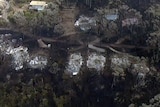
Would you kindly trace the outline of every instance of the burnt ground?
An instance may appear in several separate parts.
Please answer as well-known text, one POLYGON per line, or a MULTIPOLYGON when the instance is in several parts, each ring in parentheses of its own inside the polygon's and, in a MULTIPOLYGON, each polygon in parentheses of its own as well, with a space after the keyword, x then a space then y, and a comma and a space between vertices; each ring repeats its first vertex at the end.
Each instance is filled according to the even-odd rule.
MULTIPOLYGON (((98 106, 104 107, 107 105, 111 107, 126 107, 131 103, 129 99, 132 98, 131 96, 139 92, 143 92, 149 93, 145 100, 147 100, 159 92, 157 89, 160 85, 157 81, 152 85, 147 89, 144 88, 136 90, 132 89, 132 79, 128 76, 125 81, 119 82, 116 84, 117 86, 112 88, 111 85, 113 81, 111 74, 107 68, 106 70, 105 75, 94 75, 94 70, 89 73, 89 70, 84 70, 85 73, 81 75, 81 74, 75 77, 71 78, 63 74, 63 71, 59 70, 55 73, 52 74, 48 73, 48 69, 43 72, 39 70, 33 70, 27 69, 29 70, 22 70, 20 73, 24 75, 22 76, 18 73, 14 74, 11 78, 6 84, 11 87, 10 81, 15 84, 11 88, 7 88, 5 89, 11 92, 6 94, 14 98, 12 100, 8 98, 2 97, 7 103, 11 101, 19 102, 21 105, 23 102, 27 107, 33 104, 28 105, 26 104, 28 99, 32 101, 34 106, 35 107, 41 106, 34 102, 42 103, 42 99, 45 101, 47 97, 48 105, 56 105, 52 103, 56 103, 57 106, 66 102, 62 100, 70 99, 68 105, 64 103, 64 107, 71 107, 71 105, 78 107, 100 107, 98 106), (28 98, 26 101, 25 94, 23 98, 19 97, 15 98, 12 96, 22 96, 23 90, 26 94, 26 96, 32 96, 33 99, 28 98), (120 92, 119 98, 120 102, 116 104, 114 97, 116 97, 116 92, 120 92), (12 77, 17 78, 17 82, 13 81, 12 77), (14 77, 16 74, 21 76, 14 77), (30 87, 34 91, 30 91, 30 87), (21 81, 19 83, 19 77, 21 81), (16 93, 15 90, 19 90, 16 93), (131 88, 129 87, 131 83, 131 88), (152 89, 154 87, 155 91, 152 89), (122 101, 125 99, 127 101, 122 101), (29 80, 33 80, 33 82, 29 80), (24 101, 24 102, 19 101, 24 101)), ((73 45, 68 45, 78 42, 80 43, 80 48, 84 50, 83 55, 84 57, 88 51, 86 51, 87 46, 88 42, 97 44, 100 43, 103 38, 101 38, 96 35, 80 33, 78 31, 74 25, 78 15, 82 12, 79 12, 79 8, 74 6, 69 7, 64 7, 60 13, 62 17, 62 22, 61 24, 64 28, 64 33, 59 41, 64 41, 64 43, 56 42, 56 38, 36 37, 30 37, 35 40, 33 40, 23 45, 32 47, 32 53, 38 52, 38 54, 42 54, 49 53, 51 57, 51 61, 58 63, 61 68, 65 69, 65 65, 67 61, 68 51, 68 47, 74 47, 73 45), (52 45, 51 50, 45 49, 38 50, 38 45, 36 40, 40 38, 47 43, 51 43, 52 45)), ((112 47, 117 50, 125 48, 129 49, 128 53, 132 48, 136 48, 135 46, 131 46, 127 44, 125 45, 126 40, 130 40, 126 36, 121 38, 117 38, 106 45, 106 41, 102 42, 99 47, 105 48, 112 47)), ((0 68, 4 71, 0 73, 2 78, 0 80, 6 79, 7 70, 6 65, 10 63, 5 62, 5 66, 0 66, 0 68)), ((135 98, 137 100, 132 102, 138 101, 145 102, 141 100, 145 97, 135 98)), ((113 33, 108 30, 107 35, 113 37, 113 33)), ((49 70, 54 72, 54 66, 49 68, 49 70)), ((75 45, 75 49, 75 51, 79 51, 75 45)), ((43 107, 51 107, 47 105, 43 107)), ((139 49, 142 50, 143 46, 139 49)), ((133 50, 136 52, 137 54, 137 50, 133 50)), ((4 87, 2 89, 6 88, 4 87)), ((20 106, 23 107, 25 106, 20 106)))

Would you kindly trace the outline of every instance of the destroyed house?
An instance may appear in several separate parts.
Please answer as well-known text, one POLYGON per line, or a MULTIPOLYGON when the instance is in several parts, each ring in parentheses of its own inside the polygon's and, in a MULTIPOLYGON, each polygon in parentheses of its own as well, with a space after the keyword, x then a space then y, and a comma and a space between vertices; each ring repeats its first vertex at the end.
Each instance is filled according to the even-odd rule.
POLYGON ((38 10, 38 11, 43 10, 44 10, 45 6, 46 8, 47 3, 44 1, 31 1, 29 7, 29 9, 38 10))
POLYGON ((122 21, 122 27, 127 26, 133 25, 137 25, 139 23, 137 18, 127 18, 123 20, 122 21))
POLYGON ((96 26, 96 19, 93 17, 88 17, 81 15, 83 16, 79 16, 81 17, 76 21, 74 25, 77 27, 79 27, 81 30, 86 31, 87 31, 91 29, 96 26))

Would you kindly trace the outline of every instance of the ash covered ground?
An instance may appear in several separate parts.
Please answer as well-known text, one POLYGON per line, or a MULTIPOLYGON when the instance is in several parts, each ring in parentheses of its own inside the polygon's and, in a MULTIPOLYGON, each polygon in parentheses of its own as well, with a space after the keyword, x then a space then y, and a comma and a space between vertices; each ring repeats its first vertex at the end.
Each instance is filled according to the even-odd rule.
POLYGON ((79 0, 75 1, 71 0, 62 0, 50 1, 46 0, 44 10, 40 10, 35 7, 31 8, 32 5, 27 1, 23 0, 21 1, 15 0, 5 1, 6 0, 0 2, 3 5, 0 5, 1 12, 0 23, 1 26, 0 31, 0 107, 159 107, 160 105, 159 99, 160 93, 160 54, 159 45, 160 33, 160 2, 157 0, 107 0, 79 0))

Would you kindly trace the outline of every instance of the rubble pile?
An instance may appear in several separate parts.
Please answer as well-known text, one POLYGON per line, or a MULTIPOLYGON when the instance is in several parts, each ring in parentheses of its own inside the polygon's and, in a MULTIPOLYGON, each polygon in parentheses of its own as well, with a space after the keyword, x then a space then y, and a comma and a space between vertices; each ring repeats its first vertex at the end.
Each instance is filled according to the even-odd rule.
POLYGON ((126 5, 123 5, 119 7, 119 11, 123 13, 122 26, 122 27, 126 27, 134 25, 137 25, 141 23, 142 21, 142 14, 138 11, 136 9, 132 9, 130 8, 126 5))
POLYGON ((14 64, 12 66, 16 69, 14 70, 19 70, 23 68, 25 66, 23 66, 25 62, 28 62, 29 61, 29 57, 28 48, 20 46, 16 48, 8 48, 7 52, 5 53, 12 56, 13 58, 12 64, 14 64))
POLYGON ((31 59, 29 62, 29 66, 32 68, 38 68, 42 69, 47 65, 47 61, 48 62, 46 57, 42 56, 38 55, 40 56, 36 56, 32 58, 31 59))
MULTIPOLYGON (((83 58, 80 53, 73 53, 75 54, 71 54, 69 58, 69 60, 67 68, 67 72, 71 73, 73 75, 77 75, 80 70, 81 67, 83 63, 83 58)), ((87 62, 86 60, 87 64, 86 62, 88 68, 92 68, 97 70, 98 71, 103 70, 104 66, 105 68, 106 58, 102 55, 100 55, 96 53, 91 53, 88 57, 87 62)))
POLYGON ((133 17, 135 18, 129 18, 122 20, 122 27, 132 25, 138 25, 138 23, 139 23, 137 18, 133 17))
POLYGON ((95 18, 92 18, 88 17, 81 15, 83 16, 79 16, 81 17, 75 22, 75 26, 80 28, 81 30, 86 31, 90 30, 92 27, 96 26, 96 22, 95 18))
POLYGON ((132 65, 132 70, 133 68, 132 73, 136 73, 140 72, 147 73, 149 72, 149 69, 145 63, 136 63, 132 65))
POLYGON ((136 63, 131 66, 131 73, 135 76, 136 76, 135 88, 136 87, 144 86, 146 83, 145 81, 147 73, 149 73, 150 70, 145 63, 141 62, 140 63, 136 63))
POLYGON ((131 63, 128 57, 127 56, 123 56, 123 58, 121 55, 121 57, 117 55, 113 55, 111 58, 111 68, 113 71, 112 75, 113 74, 115 76, 119 76, 124 77, 125 76, 125 72, 124 72, 126 68, 128 68, 129 67, 131 63))
POLYGON ((123 67, 123 68, 127 68, 130 64, 130 62, 127 56, 125 57, 126 56, 122 57, 121 57, 114 55, 113 57, 112 55, 111 62, 111 67, 115 68, 114 67, 116 66, 123 67))
POLYGON ((47 64, 47 58, 42 56, 36 56, 36 52, 34 56, 36 57, 32 58, 31 58, 27 47, 19 46, 17 47, 13 44, 17 44, 14 42, 18 41, 15 39, 11 39, 11 36, 13 35, 9 34, 3 34, 5 35, 1 35, 0 38, 0 52, 5 55, 10 55, 12 58, 12 65, 11 65, 13 69, 17 70, 17 71, 24 68, 24 64, 30 65, 28 66, 31 68, 40 68, 40 69, 44 68, 47 64))
POLYGON ((82 57, 80 53, 73 53, 75 54, 71 54, 69 58, 69 62, 67 67, 67 71, 73 75, 77 75, 80 70, 81 67, 83 63, 83 61, 82 57))
POLYGON ((134 87, 138 87, 145 86, 146 82, 146 76, 149 75, 150 70, 148 66, 147 65, 147 60, 142 58, 136 57, 129 55, 124 55, 126 56, 122 55, 123 56, 119 55, 113 55, 111 58, 111 69, 113 70, 112 74, 117 77, 119 76, 124 77, 126 76, 126 70, 128 69, 129 71, 135 79, 134 86, 134 87))
POLYGON ((105 66, 106 58, 104 56, 96 54, 97 53, 91 53, 88 58, 87 63, 87 67, 89 68, 93 68, 97 70, 98 71, 103 70, 104 66, 105 66))
POLYGON ((11 41, 7 40, 7 38, 8 38, 12 35, 8 34, 5 34, 3 35, 4 34, 0 35, 0 49, 1 53, 4 53, 2 54, 6 53, 7 49, 10 48, 11 48, 12 44, 11 46, 11 41))

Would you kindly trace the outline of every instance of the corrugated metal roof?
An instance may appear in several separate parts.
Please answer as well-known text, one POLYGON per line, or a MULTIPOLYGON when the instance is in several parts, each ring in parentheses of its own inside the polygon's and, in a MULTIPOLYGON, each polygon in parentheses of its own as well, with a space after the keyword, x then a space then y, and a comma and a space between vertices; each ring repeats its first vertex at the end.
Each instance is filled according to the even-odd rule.
POLYGON ((42 5, 42 6, 46 5, 46 2, 44 1, 32 1, 31 0, 30 5, 42 5))
POLYGON ((118 15, 105 15, 105 18, 108 20, 113 20, 114 21, 118 19, 118 15))

